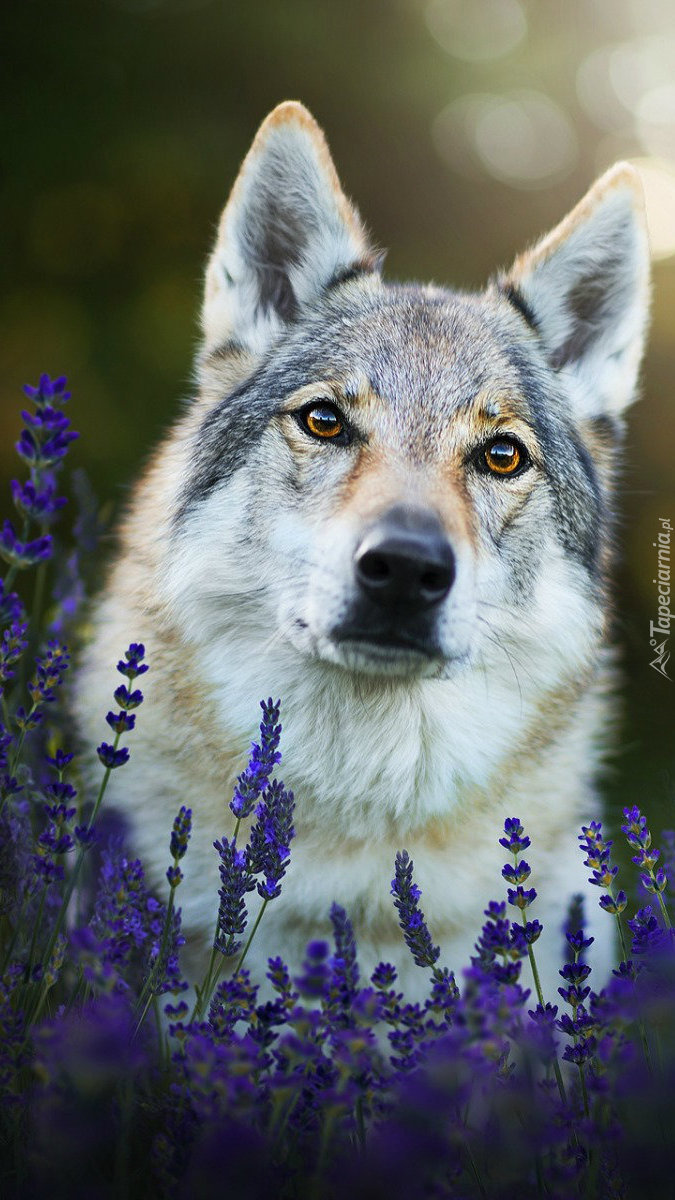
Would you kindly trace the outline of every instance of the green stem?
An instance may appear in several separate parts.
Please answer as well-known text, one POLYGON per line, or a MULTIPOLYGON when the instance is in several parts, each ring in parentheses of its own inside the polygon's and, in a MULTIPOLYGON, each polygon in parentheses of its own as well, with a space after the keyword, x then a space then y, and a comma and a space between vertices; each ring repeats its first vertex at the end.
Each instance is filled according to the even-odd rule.
POLYGON ((315 1168, 310 1187, 310 1194, 311 1200, 321 1200, 323 1193, 321 1183, 321 1179, 328 1154, 329 1147, 336 1118, 334 1113, 328 1112, 324 1118, 315 1168))
MULTIPOLYGON (((154 996, 154 989, 158 981, 164 963, 170 935, 171 922, 174 906, 175 887, 172 886, 167 907, 157 959, 145 982, 138 999, 136 1012, 143 1006, 141 1015, 135 1030, 134 1037, 138 1034, 154 996)), ((176 866, 177 860, 173 860, 176 866)))
POLYGON ((588 1120, 590 1114, 587 1089, 584 1070, 582 1064, 577 1064, 580 1078, 581 1088, 585 1115, 588 1120))
MULTIPOLYGON (((220 953, 216 948, 219 926, 219 921, 217 917, 212 943, 211 953, 206 973, 201 988, 196 987, 196 997, 191 1016, 191 1022, 201 1017, 205 1006, 207 1004, 220 972, 221 967, 216 968, 216 963, 220 953)), ((235 843, 240 829, 242 817, 237 817, 232 838, 235 843)))
MULTIPOLYGON (((10 764, 9 771, 10 775, 14 775, 20 760, 22 750, 25 739, 26 730, 25 726, 21 731, 13 754, 10 760, 10 764)), ((26 722, 30 721, 38 707, 38 703, 33 702, 31 708, 26 717, 26 722)))
POLYGON ((544 1008, 545 1004, 540 978, 537 967, 533 947, 531 943, 528 943, 528 955, 533 976, 539 1004, 544 1008))
POLYGON ((119 1132, 116 1148, 114 1176, 115 1180, 114 1191, 116 1200, 126 1200, 129 1194, 129 1170, 131 1117, 133 1101, 133 1087, 131 1074, 127 1072, 127 1077, 120 1083, 118 1091, 119 1103, 119 1132))
MULTIPOLYGON (((199 989, 192 1015, 191 1020, 201 1015, 214 989, 217 985, 225 961, 221 955, 219 963, 214 965, 218 953, 214 947, 204 985, 199 989)), ((261 906, 248 938, 235 967, 233 974, 237 974, 241 968, 248 952, 269 900, 265 897, 261 906)))
MULTIPOLYGON (((71 898, 78 880, 88 846, 85 842, 80 849, 73 865, 55 921, 44 955, 44 962, 50 962, 53 950, 66 918, 71 898)), ((108 767, 105 771, 91 817, 87 825, 87 832, 90 831, 100 808, 111 772, 112 768, 108 767)), ((113 751, 117 749, 121 734, 117 732, 113 746, 113 751)), ((26 1022, 28 1025, 34 1018, 32 1013, 27 1013, 26 1022)))
MULTIPOLYGON (((9 776, 14 776, 21 757, 26 731, 24 727, 21 731, 12 755, 9 761, 8 772, 9 776)), ((9 716, 4 695, 3 696, 3 714, 5 717, 5 727, 9 732, 9 716)), ((29 721, 35 712, 38 706, 34 701, 25 721, 29 721)), ((0 813, 2 812, 8 797, 8 793, 4 793, 0 799, 0 813)))
POLYGON ((36 575, 32 609, 30 621, 30 627, 34 637, 37 638, 39 631, 39 624, 41 615, 48 567, 48 561, 42 560, 38 566, 36 575))
POLYGON ((32 1017, 32 1021, 34 1024, 38 1021, 47 998, 51 985, 44 985, 40 993, 37 1005, 36 1005, 34 1013, 32 1017))
POLYGON ((77 981, 66 1004, 66 1011, 69 1012, 75 1007, 81 995, 86 995, 84 974, 82 966, 79 966, 77 981))
POLYGON ((668 911, 661 891, 657 891, 658 898, 661 912, 666 929, 670 930, 672 929, 672 925, 668 911))
POLYGON ((357 1099, 355 1109, 356 1124, 358 1145, 361 1153, 365 1153, 366 1143, 366 1137, 364 1116, 363 1107, 363 1095, 360 1094, 357 1099))
MULTIPOLYGON (((622 924, 619 913, 616 914, 616 919, 619 935, 622 950, 623 960, 625 962, 629 961, 629 955, 622 924)), ((612 899, 614 899, 611 887, 610 889, 610 895, 612 895, 612 899)))
MULTIPOLYGON (((16 563, 11 565, 3 581, 5 593, 9 591, 18 573, 19 569, 16 563)), ((24 543, 28 540, 28 536, 30 531, 30 521, 25 517, 19 541, 24 543)), ((30 473, 32 478, 33 472, 30 473)))
MULTIPOLYGON (((543 1009, 545 1006, 544 997, 533 948, 532 944, 528 942, 528 955, 534 980, 538 1000, 543 1009)), ((566 1092, 558 1059, 557 1054, 554 1054, 553 1061, 553 1067, 560 1096, 563 1104, 567 1104, 566 1092)))
POLYGON ((465 1141, 465 1149, 469 1163, 481 1196, 487 1198, 488 1193, 486 1191, 472 1153, 468 1141, 465 1141))
MULTIPOLYGON (((101 805, 112 769, 111 767, 106 767, 92 813, 87 824, 87 833, 91 830, 101 805)), ((113 745, 113 753, 118 749, 121 733, 117 731, 113 745)))
POLYGON ((259 925, 265 910, 269 902, 268 898, 265 898, 259 911, 252 929, 236 966, 234 974, 238 973, 242 966, 259 925))
POLYGON ((13 929, 9 922, 8 918, 4 918, 10 926, 11 932, 9 941, 4 953, 0 970, 0 975, 2 975, 9 964, 22 927, 22 922, 27 900, 27 896, 25 891, 13 929))
POLYGON ((205 1004, 210 996, 213 986, 213 980, 217 957, 219 953, 215 945, 218 934, 219 923, 217 919, 213 939, 212 948, 208 966, 201 988, 197 986, 195 989, 196 993, 196 998, 190 1020, 192 1022, 201 1017, 205 1004))
MULTIPOLYGON (((36 917, 34 921, 30 946, 26 967, 26 981, 24 987, 24 996, 30 995, 31 982, 30 977, 34 962, 38 935, 42 921, 47 890, 47 884, 43 888, 36 917)), ((48 957, 45 962, 49 961, 48 957)))
POLYGON ((164 1071, 169 1063, 169 1059, 167 1039, 163 1028, 159 1004, 157 994, 151 997, 155 1019, 161 1065, 164 1071))
POLYGON ((3 580, 4 588, 6 592, 10 589, 18 572, 18 569, 16 565, 12 565, 3 580))
MULTIPOLYGON (((38 565, 35 580, 32 609, 29 624, 29 647, 23 654, 19 663, 18 678, 18 692, 22 696, 26 685, 26 680, 29 660, 37 648, 40 641, 40 621, 48 564, 48 560, 42 560, 38 565)), ((44 535, 47 531, 47 526, 40 526, 40 534, 44 535)))

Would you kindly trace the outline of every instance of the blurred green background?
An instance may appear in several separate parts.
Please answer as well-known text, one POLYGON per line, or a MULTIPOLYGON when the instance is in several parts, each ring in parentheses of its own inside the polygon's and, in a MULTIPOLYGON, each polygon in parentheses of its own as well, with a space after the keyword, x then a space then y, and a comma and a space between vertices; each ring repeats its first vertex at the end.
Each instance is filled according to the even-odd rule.
POLYGON ((202 272, 220 209, 258 123, 281 98, 302 98, 325 128, 342 179, 380 245, 390 247, 385 272, 473 288, 564 215, 602 169, 621 156, 637 160, 643 168, 654 254, 654 320, 641 401, 633 413, 621 495, 623 559, 619 567, 619 635, 623 648, 626 714, 610 790, 611 803, 641 802, 659 824, 675 825, 675 685, 649 668, 648 622, 653 615, 657 517, 675 518, 673 370, 675 354, 675 6, 658 0, 209 0, 22 0, 3 13, 2 241, 0 471, 4 485, 14 473, 20 386, 43 372, 68 374, 73 390, 72 417, 82 436, 70 459, 87 467, 101 499, 121 502, 142 461, 189 391, 202 272))

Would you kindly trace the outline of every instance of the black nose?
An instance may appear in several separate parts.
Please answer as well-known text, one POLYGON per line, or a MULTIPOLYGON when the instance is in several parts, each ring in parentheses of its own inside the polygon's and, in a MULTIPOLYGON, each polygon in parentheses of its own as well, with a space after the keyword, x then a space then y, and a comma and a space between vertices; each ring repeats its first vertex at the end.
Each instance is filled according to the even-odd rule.
POLYGON ((431 607, 441 602, 449 592, 455 577, 455 556, 436 515, 424 509, 399 504, 389 510, 365 535, 355 552, 355 573, 360 590, 372 601, 382 607, 403 608, 414 610, 431 607))

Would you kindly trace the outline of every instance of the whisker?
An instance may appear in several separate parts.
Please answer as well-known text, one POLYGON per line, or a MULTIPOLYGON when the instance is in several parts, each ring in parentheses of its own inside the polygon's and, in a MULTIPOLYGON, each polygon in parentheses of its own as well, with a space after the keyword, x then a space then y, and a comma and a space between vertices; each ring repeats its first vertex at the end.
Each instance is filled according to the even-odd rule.
MULTIPOLYGON (((506 656, 512 671, 516 684, 518 688, 520 704, 522 715, 523 703, 523 695, 520 680, 511 654, 498 637, 491 632, 487 632, 486 636, 490 642, 497 646, 506 656)), ((478 619, 489 629, 484 619, 479 617, 478 619)))

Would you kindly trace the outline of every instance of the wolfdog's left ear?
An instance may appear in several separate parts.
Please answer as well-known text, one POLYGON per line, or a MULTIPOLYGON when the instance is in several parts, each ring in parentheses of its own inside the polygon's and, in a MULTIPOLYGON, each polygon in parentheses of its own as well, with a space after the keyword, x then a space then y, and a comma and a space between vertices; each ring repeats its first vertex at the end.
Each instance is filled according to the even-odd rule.
POLYGON ((323 133, 306 108, 297 102, 284 102, 271 112, 263 123, 242 166, 221 219, 216 245, 208 266, 202 320, 207 350, 215 349, 225 341, 234 340, 255 353, 261 352, 286 321, 292 321, 300 310, 317 299, 326 287, 354 273, 374 271, 378 264, 357 213, 343 194, 323 133))
POLYGON ((530 250, 521 255, 500 284, 539 333, 552 366, 569 377, 580 418, 620 413, 633 399, 644 342, 649 302, 649 256, 642 189, 637 171, 627 163, 618 163, 601 177, 584 198, 561 223, 530 250))

